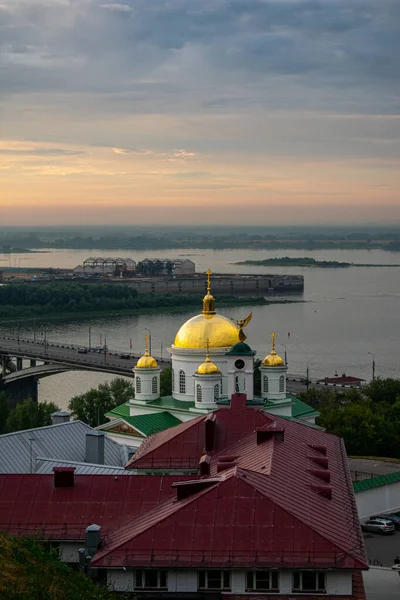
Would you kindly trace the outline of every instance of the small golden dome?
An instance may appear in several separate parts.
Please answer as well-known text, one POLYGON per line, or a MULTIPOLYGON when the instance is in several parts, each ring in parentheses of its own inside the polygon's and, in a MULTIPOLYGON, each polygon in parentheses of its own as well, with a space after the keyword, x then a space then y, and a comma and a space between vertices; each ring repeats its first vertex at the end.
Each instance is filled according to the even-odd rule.
POLYGON ((280 366, 284 365, 284 362, 282 358, 278 355, 277 354, 275 350, 275 341, 276 335, 273 331, 272 336, 272 349, 269 355, 266 356, 263 362, 264 367, 265 366, 280 366))
POLYGON ((269 355, 264 358, 263 365, 266 366, 280 366, 284 364, 284 362, 282 358, 278 355, 277 355, 275 350, 273 350, 269 355))
POLYGON ((211 361, 209 353, 210 342, 208 338, 206 341, 206 358, 204 362, 199 366, 196 373, 199 374, 220 374, 220 372, 217 366, 211 361))
POLYGON ((149 336, 147 333, 145 337, 146 343, 144 356, 140 357, 136 365, 136 368, 158 368, 158 366, 157 362, 149 353, 149 336))
POLYGON ((137 368, 157 368, 158 366, 157 361, 151 356, 147 353, 148 354, 145 353, 138 361, 136 365, 137 368))

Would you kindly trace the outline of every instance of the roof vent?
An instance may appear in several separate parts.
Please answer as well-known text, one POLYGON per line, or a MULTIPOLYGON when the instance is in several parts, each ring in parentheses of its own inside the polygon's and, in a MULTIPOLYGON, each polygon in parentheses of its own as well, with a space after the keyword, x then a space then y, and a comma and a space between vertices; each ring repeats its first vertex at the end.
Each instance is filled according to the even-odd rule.
POLYGON ((237 463, 235 461, 231 461, 229 462, 218 462, 217 467, 217 471, 218 473, 225 470, 235 467, 237 463))
POLYGON ((316 477, 329 484, 330 483, 331 475, 330 471, 326 470, 318 469, 313 469, 309 471, 309 472, 316 477))
POLYGON ((203 479, 199 480, 181 481, 172 483, 172 487, 177 489, 177 501, 181 500, 193 495, 221 481, 217 476, 216 478, 203 479))
POLYGON ((311 488, 318 494, 326 498, 331 499, 332 499, 332 486, 328 485, 318 485, 316 486, 312 485, 311 488))
POLYGON ((52 425, 55 425, 68 422, 70 421, 70 414, 69 412, 61 411, 56 411, 51 414, 51 419, 52 425))
POLYGON ((316 445, 308 444, 308 447, 316 451, 325 456, 327 455, 327 450, 326 446, 320 445, 316 445))
POLYGON ((206 452, 213 451, 215 442, 216 424, 216 417, 215 413, 213 413, 207 417, 204 422, 205 424, 205 448, 206 452))
POLYGON ((268 429, 258 428, 256 430, 257 441, 257 445, 262 443, 273 438, 278 439, 276 440, 284 442, 284 428, 280 427, 269 427, 268 429))
POLYGON ((199 474, 202 476, 209 476, 210 474, 210 466, 211 458, 207 453, 200 458, 199 465, 199 474))
POLYGON ((54 487, 59 488, 74 487, 74 477, 75 467, 53 467, 54 477, 54 487))
POLYGON ((328 468, 328 460, 326 457, 318 456, 309 456, 308 458, 317 465, 326 469, 328 468))

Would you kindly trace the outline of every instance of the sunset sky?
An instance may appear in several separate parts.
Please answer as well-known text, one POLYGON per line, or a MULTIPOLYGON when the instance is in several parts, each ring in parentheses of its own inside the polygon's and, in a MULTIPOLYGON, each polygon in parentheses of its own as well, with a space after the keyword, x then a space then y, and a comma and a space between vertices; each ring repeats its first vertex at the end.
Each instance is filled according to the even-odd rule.
POLYGON ((104 224, 207 224, 400 223, 400 0, 89 0, 0 0, 0 225, 104 224))

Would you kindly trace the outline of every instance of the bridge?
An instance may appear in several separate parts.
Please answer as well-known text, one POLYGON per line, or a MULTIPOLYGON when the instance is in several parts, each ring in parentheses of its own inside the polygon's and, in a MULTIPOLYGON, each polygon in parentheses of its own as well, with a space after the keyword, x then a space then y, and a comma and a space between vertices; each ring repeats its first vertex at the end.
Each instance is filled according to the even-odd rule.
MULTIPOLYGON (((18 338, 5 337, 0 339, 0 363, 2 370, 1 381, 8 386, 8 395, 12 397, 17 401, 30 396, 37 400, 37 381, 41 378, 69 371, 95 371, 126 376, 133 376, 132 371, 140 355, 131 353, 128 358, 122 358, 120 353, 110 351, 104 352, 97 352, 90 350, 83 352, 81 346, 56 343, 52 343, 45 341, 36 341, 18 338), (29 366, 24 366, 24 360, 29 360, 29 366)), ((155 357, 161 369, 171 366, 171 360, 155 357)))

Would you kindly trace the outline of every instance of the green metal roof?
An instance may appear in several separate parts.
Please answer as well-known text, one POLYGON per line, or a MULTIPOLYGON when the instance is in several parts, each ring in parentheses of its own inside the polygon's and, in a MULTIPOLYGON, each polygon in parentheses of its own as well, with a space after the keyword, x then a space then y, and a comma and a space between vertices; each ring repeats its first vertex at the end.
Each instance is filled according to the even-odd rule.
POLYGON ((130 416, 129 403, 129 402, 122 404, 107 412, 105 416, 110 416, 116 418, 123 418, 128 417, 130 416))
POLYGON ((292 418, 301 418, 307 416, 307 417, 314 416, 319 416, 320 413, 304 402, 295 396, 291 394, 287 394, 287 397, 292 400, 292 418))
POLYGON ((225 354, 230 355, 254 356, 256 353, 249 345, 243 342, 239 342, 235 344, 231 347, 231 349, 225 354))
POLYGON ((360 481, 354 482, 353 483, 354 492, 356 493, 395 483, 400 481, 400 471, 392 473, 378 476, 360 481))
POLYGON ((147 436, 164 430, 182 423, 179 419, 165 411, 144 415, 140 415, 127 417, 123 417, 124 421, 147 436))

